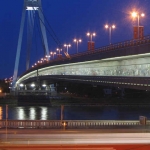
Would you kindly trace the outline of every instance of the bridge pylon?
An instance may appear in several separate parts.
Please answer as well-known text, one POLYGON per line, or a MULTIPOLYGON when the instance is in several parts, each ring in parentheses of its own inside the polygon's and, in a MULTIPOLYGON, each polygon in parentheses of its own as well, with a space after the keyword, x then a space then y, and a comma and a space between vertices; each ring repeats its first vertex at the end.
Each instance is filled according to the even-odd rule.
POLYGON ((19 62, 21 49, 23 36, 24 27, 26 15, 26 12, 28 12, 28 17, 27 15, 28 20, 28 24, 27 28, 28 32, 27 39, 27 55, 26 66, 26 70, 30 69, 29 68, 30 56, 29 57, 31 47, 31 43, 33 34, 34 22, 35 17, 34 16, 36 11, 37 11, 39 15, 39 19, 41 31, 43 40, 44 48, 46 55, 49 55, 49 52, 47 39, 46 30, 44 24, 44 17, 42 11, 42 7, 41 0, 24 0, 24 4, 23 6, 21 22, 19 34, 17 49, 15 64, 13 78, 12 87, 12 91, 15 91, 16 84, 18 73, 19 62))

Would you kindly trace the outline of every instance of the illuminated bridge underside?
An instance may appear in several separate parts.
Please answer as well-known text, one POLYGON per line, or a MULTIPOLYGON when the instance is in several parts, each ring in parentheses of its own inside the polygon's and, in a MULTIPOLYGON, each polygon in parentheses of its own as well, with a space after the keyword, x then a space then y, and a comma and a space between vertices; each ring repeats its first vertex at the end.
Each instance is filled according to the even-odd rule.
POLYGON ((21 76, 18 80, 16 86, 18 87, 21 82, 26 84, 37 81, 37 72, 41 85, 44 81, 48 85, 53 82, 57 83, 57 81, 63 81, 80 83, 84 83, 96 85, 117 86, 125 88, 131 88, 145 90, 150 90, 150 36, 148 36, 143 38, 143 40, 134 40, 128 41, 121 43, 119 43, 105 47, 98 48, 93 51, 88 51, 72 55, 70 59, 64 58, 47 62, 48 63, 39 64, 35 67, 30 69, 21 76))
MULTIPOLYGON (((81 83, 90 84, 94 86, 97 85, 109 86, 114 87, 129 88, 143 90, 149 90, 150 92, 150 78, 148 77, 128 77, 110 76, 71 76, 63 75, 65 76, 57 75, 49 75, 45 76, 40 76, 39 79, 45 83, 45 79, 46 80, 48 84, 53 82, 64 81, 68 82, 81 83)), ((27 83, 36 82, 37 78, 35 76, 24 81, 25 85, 27 83)))
MULTIPOLYGON (((147 54, 143 54, 126 56, 110 58, 98 60, 89 61, 74 63, 59 65, 51 66, 40 69, 38 69, 39 79, 42 80, 56 80, 54 81, 60 80, 72 82, 91 83, 89 84, 100 85, 106 85, 117 86, 126 88, 130 88, 146 90, 150 90, 150 53, 145 53, 147 54)), ((33 82, 32 81, 36 80, 37 73, 37 69, 23 76, 18 80, 17 84, 27 81, 33 82)))

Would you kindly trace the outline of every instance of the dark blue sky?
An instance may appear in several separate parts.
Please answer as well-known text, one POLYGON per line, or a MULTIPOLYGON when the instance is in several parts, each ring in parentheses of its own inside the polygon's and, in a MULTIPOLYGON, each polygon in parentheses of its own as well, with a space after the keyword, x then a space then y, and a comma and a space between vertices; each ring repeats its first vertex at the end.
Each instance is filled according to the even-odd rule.
MULTIPOLYGON (((76 52, 76 45, 73 41, 74 38, 81 38, 82 42, 79 46, 79 51, 81 52, 87 50, 87 42, 89 39, 86 35, 87 32, 96 32, 96 37, 92 39, 95 41, 95 47, 99 47, 104 46, 109 44, 109 32, 103 27, 107 23, 116 25, 116 29, 112 33, 112 43, 115 43, 123 41, 133 39, 133 25, 137 25, 137 20, 133 21, 130 16, 130 12, 133 10, 137 10, 140 12, 144 12, 146 16, 140 19, 140 25, 143 25, 145 29, 144 34, 149 36, 150 32, 150 0, 87 0, 42 0, 42 3, 44 14, 49 23, 52 27, 62 44, 69 43, 73 46, 69 49, 69 53, 72 54, 76 52)), ((21 15, 23 6, 23 0, 1 0, 0 19, 0 79, 11 77, 13 75, 16 53, 19 31, 21 19, 21 15)), ((25 35, 23 41, 20 60, 19 71, 19 75, 25 71, 26 53, 26 40, 25 35)), ((33 46, 31 57, 31 64, 35 63, 39 59, 44 56, 42 48, 33 46)), ((53 51, 58 47, 47 32, 48 39, 49 50, 53 51)), ((38 38, 38 44, 40 44, 40 40, 38 38)), ((26 30, 24 30, 24 35, 26 34, 26 30)))

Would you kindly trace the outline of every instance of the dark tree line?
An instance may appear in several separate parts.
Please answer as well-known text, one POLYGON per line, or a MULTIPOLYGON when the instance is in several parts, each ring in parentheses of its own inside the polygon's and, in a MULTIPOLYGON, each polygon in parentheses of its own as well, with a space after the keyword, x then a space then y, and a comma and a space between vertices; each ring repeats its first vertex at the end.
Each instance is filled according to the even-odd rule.
POLYGON ((0 89, 1 89, 3 93, 9 93, 10 91, 9 86, 9 82, 7 82, 4 80, 0 79, 0 89))

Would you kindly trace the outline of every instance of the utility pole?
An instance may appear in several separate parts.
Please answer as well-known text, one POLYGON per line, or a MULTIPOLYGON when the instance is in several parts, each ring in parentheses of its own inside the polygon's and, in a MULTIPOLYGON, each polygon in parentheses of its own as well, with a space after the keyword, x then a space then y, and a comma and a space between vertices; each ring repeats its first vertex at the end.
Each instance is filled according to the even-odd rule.
POLYGON ((6 142, 7 140, 7 125, 8 113, 8 105, 6 105, 6 142))

